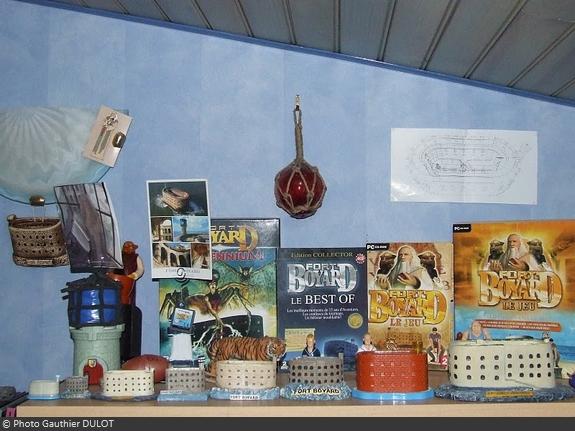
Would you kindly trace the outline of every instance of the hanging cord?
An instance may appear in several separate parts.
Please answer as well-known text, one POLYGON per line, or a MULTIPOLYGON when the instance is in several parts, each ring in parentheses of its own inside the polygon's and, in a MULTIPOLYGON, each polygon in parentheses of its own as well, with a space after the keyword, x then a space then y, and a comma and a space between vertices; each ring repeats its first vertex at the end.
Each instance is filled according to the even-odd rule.
POLYGON ((303 160, 303 146, 302 123, 302 112, 300 108, 300 103, 301 103, 299 94, 296 97, 294 112, 293 110, 294 118, 295 132, 296 154, 296 160, 300 161, 303 160))
POLYGON ((45 218, 45 206, 44 208, 45 201, 44 197, 43 197, 39 195, 32 195, 34 196, 30 196, 29 200, 31 207, 32 205, 33 216, 33 220, 36 221, 36 218, 35 207, 42 207, 43 210, 41 218, 41 222, 43 222, 45 218))

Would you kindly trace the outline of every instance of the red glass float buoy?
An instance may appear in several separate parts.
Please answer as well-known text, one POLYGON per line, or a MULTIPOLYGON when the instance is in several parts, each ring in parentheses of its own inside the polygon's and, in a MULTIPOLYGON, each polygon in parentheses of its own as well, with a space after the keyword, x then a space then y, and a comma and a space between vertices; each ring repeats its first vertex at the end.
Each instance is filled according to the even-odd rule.
POLYGON ((321 205, 327 188, 325 183, 317 168, 309 164, 303 157, 302 119, 299 96, 297 96, 294 112, 295 135, 296 147, 296 158, 288 165, 278 172, 275 178, 275 195, 277 205, 295 218, 302 219, 313 215, 321 205))

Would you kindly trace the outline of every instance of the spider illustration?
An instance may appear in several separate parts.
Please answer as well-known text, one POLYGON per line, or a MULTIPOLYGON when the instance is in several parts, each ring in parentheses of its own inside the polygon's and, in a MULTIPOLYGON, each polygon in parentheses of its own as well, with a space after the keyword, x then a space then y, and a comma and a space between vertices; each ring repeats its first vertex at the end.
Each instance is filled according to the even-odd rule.
POLYGON ((239 336, 249 334, 252 323, 252 311, 255 303, 272 303, 276 300, 265 295, 270 295, 270 281, 275 279, 275 269, 272 262, 257 269, 250 266, 240 266, 236 268, 224 262, 215 262, 212 281, 206 282, 195 281, 192 287, 194 293, 190 294, 188 286, 166 293, 160 309, 160 315, 165 315, 169 320, 177 307, 197 310, 199 315, 210 316, 214 318, 213 324, 208 326, 200 336, 195 340, 194 345, 208 345, 215 339, 231 335, 239 336), (223 323, 221 316, 223 312, 234 309, 243 309, 247 318, 247 327, 246 334, 242 334, 229 323, 223 323))

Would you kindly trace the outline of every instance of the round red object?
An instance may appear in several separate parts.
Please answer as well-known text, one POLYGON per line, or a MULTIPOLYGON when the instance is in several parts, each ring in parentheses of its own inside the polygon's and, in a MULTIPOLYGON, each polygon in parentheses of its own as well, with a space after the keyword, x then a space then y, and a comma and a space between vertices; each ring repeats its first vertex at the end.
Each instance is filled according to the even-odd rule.
POLYGON ((129 359, 120 367, 124 370, 137 370, 154 369, 154 382, 158 383, 165 380, 165 371, 170 365, 168 360, 162 356, 151 354, 146 354, 129 359))
POLYGON ((323 198, 327 189, 324 181, 317 168, 312 166, 303 159, 296 158, 294 161, 280 171, 275 178, 275 195, 277 205, 295 218, 302 219, 313 215, 322 204, 323 198))

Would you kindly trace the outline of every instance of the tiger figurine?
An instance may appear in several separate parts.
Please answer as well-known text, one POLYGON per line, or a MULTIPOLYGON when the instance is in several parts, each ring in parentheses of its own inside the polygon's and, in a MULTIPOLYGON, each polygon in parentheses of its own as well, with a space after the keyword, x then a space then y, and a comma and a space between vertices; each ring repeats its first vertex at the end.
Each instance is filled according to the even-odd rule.
POLYGON ((286 348, 286 344, 284 340, 274 337, 265 336, 260 338, 246 337, 224 337, 213 342, 210 346, 208 352, 211 361, 208 372, 210 376, 215 377, 216 367, 216 362, 222 360, 228 360, 232 359, 239 360, 253 360, 264 361, 277 359, 284 355, 286 348))

